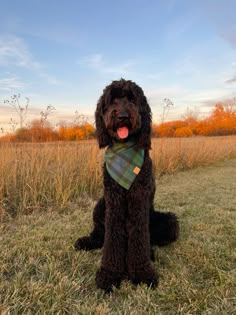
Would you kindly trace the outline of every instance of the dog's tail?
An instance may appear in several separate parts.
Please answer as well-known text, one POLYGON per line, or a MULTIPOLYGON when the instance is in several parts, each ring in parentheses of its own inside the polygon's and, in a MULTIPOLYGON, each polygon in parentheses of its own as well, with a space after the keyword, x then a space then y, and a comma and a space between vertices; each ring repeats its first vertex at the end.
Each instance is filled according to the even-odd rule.
POLYGON ((179 236, 179 222, 176 215, 174 213, 170 212, 165 213, 163 212, 155 211, 151 211, 150 214, 150 237, 151 245, 164 246, 165 246, 177 240, 179 236))

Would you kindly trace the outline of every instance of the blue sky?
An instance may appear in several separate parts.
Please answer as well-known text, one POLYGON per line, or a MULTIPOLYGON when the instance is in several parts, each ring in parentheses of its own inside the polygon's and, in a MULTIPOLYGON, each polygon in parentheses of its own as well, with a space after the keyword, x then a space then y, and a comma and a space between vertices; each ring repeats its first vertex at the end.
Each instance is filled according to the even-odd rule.
POLYGON ((75 111, 93 118, 96 103, 102 92, 103 88, 113 80, 121 78, 130 79, 141 85, 152 107, 154 121, 160 120, 164 98, 170 98, 174 105, 169 114, 168 119, 181 118, 188 108, 197 111, 203 115, 211 110, 214 103, 236 96, 236 1, 232 0, 187 0, 121 0, 117 1, 101 0, 23 0, 1 1, 0 38, 0 127, 8 130, 10 118, 19 119, 12 108, 3 103, 14 94, 20 93, 22 106, 25 102, 25 96, 30 98, 28 121, 40 117, 40 112, 50 104, 57 109, 50 119, 53 123, 63 120, 73 122, 75 111))

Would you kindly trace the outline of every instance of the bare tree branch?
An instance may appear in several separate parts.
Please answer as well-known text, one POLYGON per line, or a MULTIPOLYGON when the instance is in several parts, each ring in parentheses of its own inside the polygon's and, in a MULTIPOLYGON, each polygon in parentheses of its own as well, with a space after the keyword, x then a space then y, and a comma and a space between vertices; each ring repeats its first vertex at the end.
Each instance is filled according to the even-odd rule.
MULTIPOLYGON (((4 100, 4 104, 8 104, 9 105, 14 109, 17 114, 19 118, 20 129, 21 128, 23 128, 24 123, 27 117, 27 114, 29 106, 30 99, 28 97, 24 98, 26 99, 26 101, 25 105, 21 105, 20 100, 20 94, 16 95, 15 93, 13 96, 11 96, 10 100, 4 100)), ((12 118, 10 124, 12 125, 10 126, 15 125, 15 121, 13 124, 12 120, 13 122, 12 118)))

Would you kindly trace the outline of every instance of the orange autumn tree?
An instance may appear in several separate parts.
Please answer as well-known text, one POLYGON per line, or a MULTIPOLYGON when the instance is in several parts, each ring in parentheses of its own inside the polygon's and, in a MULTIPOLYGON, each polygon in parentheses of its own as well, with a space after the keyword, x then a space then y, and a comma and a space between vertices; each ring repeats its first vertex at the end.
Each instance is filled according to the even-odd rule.
POLYGON ((176 121, 173 121, 162 123, 158 125, 153 124, 153 128, 152 126, 153 132, 153 136, 164 137, 174 137, 176 130, 185 126, 185 125, 184 121, 178 120, 174 120, 176 121))
POLYGON ((57 133, 53 128, 51 124, 47 121, 45 121, 42 125, 42 123, 41 119, 35 119, 26 127, 21 128, 17 129, 14 135, 13 136, 12 141, 17 142, 42 142, 57 141, 58 137, 57 133))
POLYGON ((216 104, 214 109, 209 117, 199 122, 198 123, 196 127, 198 135, 209 136, 217 136, 232 135, 236 134, 236 111, 233 106, 229 106, 228 104, 219 103, 217 104, 216 104))
POLYGON ((0 142, 44 142, 59 141, 57 140, 64 141, 70 141, 87 140, 91 139, 95 137, 95 130, 94 126, 86 122, 82 124, 78 125, 73 124, 68 126, 62 123, 58 129, 54 129, 52 125, 47 121, 43 121, 43 124, 41 119, 35 119, 25 127, 17 129, 14 133, 10 133, 1 137, 0 138, 0 142))
POLYGON ((193 136, 193 132, 190 126, 187 125, 176 129, 174 133, 174 137, 189 137, 193 136))
POLYGON ((67 141, 86 140, 91 139, 94 137, 95 133, 95 128, 90 124, 86 122, 86 123, 78 125, 79 124, 75 124, 67 126, 64 124, 61 125, 58 130, 58 134, 59 140, 67 141))
POLYGON ((152 133, 154 137, 189 137, 194 135, 209 136, 213 136, 236 135, 236 99, 233 99, 225 103, 217 103, 211 113, 207 118, 200 120, 193 116, 189 116, 182 120, 166 122, 158 125, 154 124, 153 125, 152 133))

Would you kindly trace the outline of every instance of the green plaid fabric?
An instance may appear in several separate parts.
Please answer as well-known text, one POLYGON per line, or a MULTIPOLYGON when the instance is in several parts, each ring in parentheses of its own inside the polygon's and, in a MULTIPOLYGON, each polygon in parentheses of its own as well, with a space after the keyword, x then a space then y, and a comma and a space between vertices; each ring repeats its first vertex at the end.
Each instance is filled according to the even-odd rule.
POLYGON ((120 185, 126 189, 129 190, 134 180, 140 171, 144 161, 144 150, 140 148, 132 141, 128 141, 123 143, 115 143, 111 146, 106 149, 105 154, 105 162, 106 168, 111 177, 120 185))

